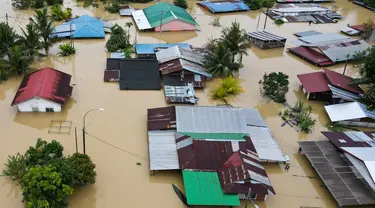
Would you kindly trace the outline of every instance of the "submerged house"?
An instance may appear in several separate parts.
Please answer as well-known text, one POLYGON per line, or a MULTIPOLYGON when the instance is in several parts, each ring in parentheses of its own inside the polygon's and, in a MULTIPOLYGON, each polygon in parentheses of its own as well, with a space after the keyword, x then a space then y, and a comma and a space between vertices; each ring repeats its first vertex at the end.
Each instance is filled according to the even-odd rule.
POLYGON ((373 134, 369 132, 321 132, 326 136, 329 141, 300 141, 299 144, 301 153, 305 155, 310 162, 312 166, 319 176, 340 207, 349 207, 353 206, 358 207, 360 206, 371 207, 375 206, 375 167, 375 151, 374 144, 375 140, 373 134))
POLYGON ((225 0, 223 1, 203 1, 197 2, 197 4, 207 9, 213 13, 223 13, 230 12, 247 11, 251 9, 242 1, 240 0, 225 0))
POLYGON ((157 31, 155 32, 164 31, 195 31, 198 24, 190 14, 184 9, 175 5, 164 2, 159 3, 155 4, 142 10, 133 11, 132 16, 139 30, 144 31, 157 31))
POLYGON ((111 24, 90 16, 86 15, 83 15, 79 17, 66 22, 59 26, 56 26, 51 36, 57 38, 104 38, 105 36, 105 31, 109 31, 112 26, 111 24))
POLYGON ((283 47, 285 46, 286 38, 281 37, 274 34, 270 33, 266 31, 257 31, 255 32, 249 32, 248 34, 250 42, 259 47, 259 48, 266 49, 276 48, 283 47))
POLYGON ((353 80, 352 78, 334 71, 326 69, 324 69, 321 71, 297 75, 298 79, 300 80, 303 91, 306 95, 308 100, 327 101, 331 103, 336 103, 348 101, 355 101, 359 99, 365 92, 356 84, 351 84, 353 80))
POLYGON ((288 51, 308 61, 313 64, 321 67, 333 65, 340 62, 344 62, 348 60, 352 60, 357 53, 365 51, 371 47, 368 43, 363 40, 358 40, 347 37, 339 34, 333 33, 327 33, 325 34, 321 34, 301 37, 296 41, 293 42, 297 45, 297 47, 289 48, 288 51))
POLYGON ((157 44, 150 44, 139 43, 135 44, 135 53, 136 53, 138 58, 149 58, 156 59, 156 57, 155 53, 160 50, 162 49, 166 49, 175 46, 177 46, 181 48, 190 48, 191 46, 187 43, 168 44, 167 43, 157 44))
POLYGON ((32 73, 25 75, 13 100, 11 106, 17 105, 19 112, 61 112, 62 109, 68 98, 71 96, 73 88, 70 85, 71 75, 65 73, 49 67, 46 67, 32 73))
POLYGON ((283 4, 278 6, 278 8, 272 9, 264 13, 274 20, 281 19, 286 22, 313 22, 318 24, 329 23, 333 23, 342 18, 342 16, 331 10, 326 7, 321 6, 316 4, 283 4))
MULTIPOLYGON (((348 35, 361 35, 365 30, 364 25, 348 25, 346 31, 345 29, 341 30, 344 33, 348 35)), ((372 26, 372 31, 370 35, 369 40, 370 41, 374 42, 375 40, 375 24, 373 25, 372 26)))
POLYGON ((178 103, 195 104, 197 103, 199 99, 196 97, 195 96, 195 92, 194 88, 192 84, 189 84, 185 86, 178 86, 168 85, 164 85, 164 89, 166 100, 166 102, 170 104, 173 103, 178 103))
POLYGON ((168 85, 185 86, 191 84, 196 88, 202 88, 204 85, 204 81, 212 77, 212 75, 206 72, 203 66, 202 62, 205 51, 200 49, 190 48, 185 48, 174 46, 166 49, 160 50, 156 53, 156 57, 159 63, 160 71, 164 78, 166 77, 163 84, 168 85))
POLYGON ((352 126, 367 127, 374 128, 375 126, 375 111, 371 111, 367 109, 367 106, 358 102, 347 102, 349 103, 345 103, 329 105, 325 106, 325 109, 329 117, 332 122, 338 122, 336 123, 352 126))
POLYGON ((135 9, 130 6, 130 5, 126 5, 122 7, 121 8, 119 11, 120 16, 132 16, 132 12, 133 12, 139 9, 135 9))

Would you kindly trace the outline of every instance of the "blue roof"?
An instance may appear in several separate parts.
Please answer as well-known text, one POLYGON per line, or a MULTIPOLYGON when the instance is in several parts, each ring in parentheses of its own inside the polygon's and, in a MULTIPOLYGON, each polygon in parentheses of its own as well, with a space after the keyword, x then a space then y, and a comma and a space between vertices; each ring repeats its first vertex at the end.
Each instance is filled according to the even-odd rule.
POLYGON ((197 3, 198 4, 208 9, 213 13, 229 12, 240 11, 247 11, 251 9, 242 1, 236 1, 218 2, 202 1, 197 3))
POLYGON ((75 31, 73 37, 76 38, 104 38, 105 36, 104 29, 104 25, 102 21, 96 18, 88 16, 89 15, 83 15, 78 18, 74 19, 70 21, 70 24, 75 24, 76 26, 75 31))
POLYGON ((190 48, 190 45, 187 43, 180 43, 176 44, 137 44, 135 45, 136 53, 139 54, 155 54, 155 48, 167 48, 175 46, 178 46, 184 48, 190 48))

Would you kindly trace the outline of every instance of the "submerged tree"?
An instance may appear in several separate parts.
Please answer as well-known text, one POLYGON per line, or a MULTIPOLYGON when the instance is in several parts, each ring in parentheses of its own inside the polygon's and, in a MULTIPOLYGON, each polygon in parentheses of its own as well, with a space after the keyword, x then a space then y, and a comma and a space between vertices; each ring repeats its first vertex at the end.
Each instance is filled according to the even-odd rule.
POLYGON ((282 115, 282 118, 291 124, 297 125, 301 131, 305 132, 306 133, 310 133, 312 130, 315 124, 316 120, 312 119, 311 116, 312 108, 310 105, 306 106, 304 104, 302 101, 298 101, 294 106, 289 109, 286 109, 282 115))
POLYGON ((0 56, 8 55, 11 48, 16 45, 19 40, 19 34, 18 36, 12 27, 11 27, 6 23, 5 22, 1 22, 0 25, 0 56))
POLYGON ((251 47, 251 43, 249 42, 247 32, 243 29, 240 28, 240 24, 237 22, 232 22, 230 27, 225 27, 222 32, 221 38, 220 38, 225 47, 231 52, 233 57, 233 62, 236 55, 239 55, 239 62, 242 62, 242 59, 243 55, 248 55, 247 50, 251 47))
POLYGON ((12 73, 16 75, 19 75, 24 74, 29 71, 31 65, 33 61, 33 57, 31 56, 29 51, 25 46, 21 45, 16 45, 11 48, 9 53, 8 56, 8 61, 6 61, 6 68, 12 73))
POLYGON ((60 50, 59 55, 62 56, 68 56, 76 53, 76 49, 69 43, 62 43, 64 44, 60 44, 59 47, 60 50))
POLYGON ((47 55, 51 46, 53 45, 54 41, 51 37, 51 36, 53 32, 54 28, 52 24, 52 21, 49 20, 48 17, 47 9, 45 8, 41 10, 36 10, 35 13, 34 18, 30 18, 30 20, 36 27, 39 31, 42 39, 42 48, 44 48, 47 55))
POLYGON ((85 154, 76 153, 74 154, 68 158, 68 160, 71 166, 75 171, 74 177, 74 181, 73 186, 75 187, 79 187, 83 186, 87 184, 94 184, 96 180, 95 164, 94 164, 89 156, 85 154))
POLYGON ((69 8, 68 8, 64 11, 61 5, 59 4, 57 4, 51 7, 51 15, 52 17, 55 21, 68 20, 72 18, 72 10, 69 8))
POLYGON ((258 83, 262 84, 261 90, 261 94, 265 97, 279 103, 285 103, 286 101, 285 96, 289 89, 288 84, 289 86, 288 75, 285 74, 281 72, 273 72, 269 74, 265 73, 262 80, 258 83))
POLYGON ((220 81, 219 85, 218 85, 211 91, 212 95, 212 98, 217 99, 224 100, 227 104, 227 102, 226 98, 229 96, 234 96, 243 92, 243 89, 242 89, 240 80, 237 79, 230 75, 230 76, 227 77, 221 80, 220 81))
POLYGON ((188 7, 187 1, 185 0, 174 0, 173 3, 175 5, 182 8, 187 9, 188 7))
POLYGON ((361 38, 365 40, 366 41, 368 41, 371 36, 371 35, 373 31, 373 27, 374 23, 370 18, 368 21, 363 24, 364 28, 364 30, 361 34, 361 38))
POLYGON ((256 10, 260 9, 264 7, 267 8, 271 8, 275 4, 275 0, 245 0, 245 2, 252 10, 256 10))
POLYGON ((126 31, 121 27, 117 24, 115 24, 111 29, 111 36, 107 42, 106 45, 106 47, 109 52, 113 52, 122 51, 122 50, 132 48, 133 46, 130 42, 130 36, 127 31, 126 31))
POLYGON ((35 55, 40 48, 41 50, 41 46, 40 35, 39 31, 36 27, 35 24, 29 23, 30 24, 26 25, 26 30, 25 30, 21 28, 22 32, 22 36, 20 37, 20 41, 29 51, 31 56, 35 55))

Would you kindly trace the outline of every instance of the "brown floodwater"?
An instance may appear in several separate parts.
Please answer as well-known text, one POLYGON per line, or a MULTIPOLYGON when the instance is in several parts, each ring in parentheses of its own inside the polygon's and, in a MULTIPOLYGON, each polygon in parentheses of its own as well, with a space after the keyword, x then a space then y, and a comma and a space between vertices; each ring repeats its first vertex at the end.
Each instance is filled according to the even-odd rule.
MULTIPOLYGON (((0 169, 3 169, 8 155, 26 151, 29 146, 35 144, 37 137, 49 140, 56 139, 64 145, 66 154, 75 153, 74 130, 76 126, 78 133, 79 148, 82 152, 82 117, 89 109, 104 107, 105 111, 91 113, 87 118, 87 152, 96 164, 97 183, 78 190, 69 199, 70 208, 91 208, 118 207, 141 208, 145 207, 178 208, 184 207, 173 191, 171 184, 175 184, 183 189, 181 174, 176 171, 159 172, 153 177, 149 173, 146 121, 146 108, 166 106, 163 91, 120 91, 117 83, 103 83, 103 72, 108 54, 105 49, 105 40, 74 40, 75 45, 78 50, 76 55, 69 58, 57 57, 57 44, 53 47, 48 58, 41 58, 32 66, 37 69, 47 65, 73 75, 72 83, 74 87, 72 98, 67 103, 62 113, 18 113, 17 108, 10 105, 22 78, 13 78, 0 85, 0 169), (48 133, 51 120, 64 120, 72 122, 70 134, 56 134, 48 133)), ((268 197, 267 201, 256 203, 262 208, 297 208, 301 206, 333 208, 337 206, 334 200, 317 176, 304 156, 298 154, 298 140, 319 140, 324 139, 320 133, 325 127, 327 116, 321 102, 306 102, 313 106, 313 116, 317 121, 313 133, 306 135, 287 126, 281 127, 282 121, 278 114, 282 110, 282 106, 263 99, 260 95, 258 82, 265 72, 281 71, 289 75, 290 89, 287 95, 288 103, 292 104, 298 100, 306 101, 300 89, 296 75, 300 73, 312 72, 320 69, 300 59, 287 53, 285 49, 262 50, 254 47, 249 51, 249 55, 243 58, 244 68, 239 72, 239 77, 243 82, 244 93, 230 101, 233 106, 253 108, 258 109, 278 140, 282 150, 291 157, 291 168, 287 171, 277 164, 265 164, 266 169, 277 195, 268 197)), ((133 40, 141 43, 178 42, 185 41, 197 47, 203 46, 209 36, 218 37, 221 29, 208 24, 216 17, 220 17, 221 25, 228 26, 233 21, 237 21, 248 31, 263 30, 265 16, 258 11, 213 15, 196 5, 194 1, 189 1, 189 11, 200 25, 200 32, 175 32, 151 33, 137 32, 134 26, 130 31, 133 40)), ((375 17, 373 13, 345 0, 336 0, 335 4, 327 4, 345 17, 336 24, 312 25, 305 23, 291 23, 278 26, 269 20, 266 26, 267 30, 289 39, 285 48, 292 46, 293 33, 308 30, 315 30, 321 32, 338 32, 340 28, 348 24, 359 24, 375 17)), ((9 182, 5 177, 0 177, 0 208, 20 208, 25 206, 21 203, 22 195, 18 186, 9 182)), ((64 7, 72 7, 74 15, 90 14, 121 25, 133 20, 129 17, 121 17, 117 14, 107 14, 101 4, 99 8, 82 8, 74 1, 65 0, 64 7)), ((9 24, 18 31, 27 24, 32 11, 19 11, 12 9, 11 0, 1 0, 0 5, 1 16, 10 15, 9 24)), ((199 105, 213 105, 221 104, 209 98, 209 89, 216 81, 210 81, 204 90, 198 91, 199 105)), ((358 69, 349 64, 347 74, 353 76, 358 76, 358 69)), ((343 72, 343 63, 329 68, 340 72, 343 72)), ((133 4, 134 8, 143 8, 151 4, 133 4)), ((1 21, 5 21, 5 17, 0 17, 1 21)), ((246 201, 241 206, 245 207, 246 201)))

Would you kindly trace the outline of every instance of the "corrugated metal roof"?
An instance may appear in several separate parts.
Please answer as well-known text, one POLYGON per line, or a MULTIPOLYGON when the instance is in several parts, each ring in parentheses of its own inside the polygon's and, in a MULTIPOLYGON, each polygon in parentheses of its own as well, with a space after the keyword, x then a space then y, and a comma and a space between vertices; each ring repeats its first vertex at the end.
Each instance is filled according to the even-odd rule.
POLYGON ((110 58, 115 58, 120 59, 125 58, 125 56, 123 52, 112 52, 114 53, 110 53, 110 58))
MULTIPOLYGON (((363 24, 361 25, 350 25, 349 27, 361 32, 365 31, 364 30, 364 25, 363 24)), ((372 24, 372 29, 375 29, 375 23, 373 26, 372 24)))
POLYGON ((296 33, 293 34, 298 37, 303 37, 315 35, 319 35, 323 33, 321 33, 313 30, 309 30, 309 31, 300 32, 296 33))
POLYGON ((322 132, 323 135, 334 145, 338 148, 345 147, 370 147, 372 142, 371 141, 369 142, 365 140, 360 140, 362 139, 360 138, 365 139, 365 138, 362 134, 369 136, 363 132, 322 132))
POLYGON ((204 54, 201 50, 195 50, 192 48, 185 48, 177 46, 173 46, 171 47, 166 49, 160 50, 159 51, 155 53, 159 63, 163 63, 176 59, 180 58, 197 64, 202 65, 204 64, 202 62, 204 54))
POLYGON ((267 127, 269 126, 264 122, 264 121, 258 110, 256 109, 241 108, 241 115, 245 116, 246 125, 249 126, 267 127))
POLYGON ((329 59, 329 58, 322 54, 308 47, 300 46, 299 47, 289 48, 289 51, 298 56, 303 58, 316 65, 321 66, 327 66, 334 65, 335 63, 329 59))
POLYGON ((164 92, 168 103, 187 103, 196 104, 198 100, 199 99, 195 97, 195 92, 194 88, 192 84, 188 84, 188 86, 172 86, 164 85, 164 92))
POLYGON ((149 109, 147 111, 147 120, 148 130, 161 130, 172 129, 176 129, 176 117, 175 106, 168 106, 170 107, 165 107, 149 109))
POLYGON ((104 38, 105 35, 104 30, 104 23, 100 20, 96 18, 88 16, 89 15, 83 15, 78 18, 74 19, 70 21, 70 24, 75 24, 76 26, 75 31, 73 35, 74 38, 104 38))
POLYGON ((335 33, 325 33, 321 34, 302 37, 298 38, 306 44, 317 45, 321 45, 327 42, 330 42, 335 41, 335 42, 347 40, 351 40, 349 37, 335 33))
POLYGON ((155 50, 157 49, 161 49, 161 48, 165 49, 170 47, 177 46, 185 48, 190 48, 190 45, 187 43, 168 44, 166 43, 159 44, 155 43, 145 44, 141 44, 137 43, 138 44, 135 44, 136 53, 139 54, 155 54, 155 50))
POLYGON ((239 206, 240 202, 237 194, 224 194, 222 190, 218 176, 216 172, 187 171, 183 170, 182 172, 184 183, 187 200, 189 205, 196 205, 219 206, 239 206))
POLYGON ((134 20, 139 30, 151 29, 152 27, 149 22, 143 10, 136 10, 131 13, 134 20))
POLYGON ((318 71, 320 72, 314 72, 310 73, 302 74, 297 75, 297 76, 306 92, 309 93, 323 92, 327 92, 331 90, 330 89, 328 86, 328 81, 325 75, 322 71, 318 71))
POLYGON ((132 12, 136 10, 137 9, 135 9, 128 5, 128 6, 125 7, 119 10, 120 16, 132 16, 132 12))
POLYGON ((356 101, 361 97, 358 94, 352 93, 333 86, 332 85, 328 85, 333 95, 332 97, 335 98, 340 98, 349 101, 356 101))
POLYGON ((325 106, 328 115, 333 122, 351 120, 365 118, 370 118, 375 119, 375 111, 371 112, 367 110, 366 111, 366 106, 363 105, 358 102, 349 102, 347 103, 337 104, 325 106))
POLYGON ((349 41, 345 41, 334 43, 323 45, 318 46, 318 47, 331 61, 336 62, 340 62, 353 59, 357 53, 362 52, 370 48, 371 47, 368 43, 363 40, 347 40, 349 41))
POLYGON ((164 85, 179 86, 184 86, 190 83, 192 84, 194 88, 203 88, 204 86, 204 77, 201 76, 203 75, 195 74, 190 74, 184 73, 184 75, 185 76, 181 77, 181 74, 173 74, 163 75, 163 83, 164 85))
POLYGON ((175 136, 176 130, 164 130, 162 131, 148 131, 149 154, 150 162, 150 170, 172 170, 179 169, 179 164, 176 145, 175 136))
POLYGON ((208 9, 213 13, 222 13, 226 12, 243 11, 247 11, 251 9, 242 1, 222 1, 218 2, 212 1, 214 2, 206 1, 203 1, 196 3, 208 9))
POLYGON ((183 132, 178 132, 180 133, 187 136, 191 137, 194 139, 198 140, 215 141, 245 141, 245 138, 243 138, 249 134, 245 133, 201 133, 183 132))
POLYGON ((249 32, 248 34, 250 38, 252 38, 263 41, 286 41, 286 38, 284 38, 280 36, 275 35, 266 31, 258 31, 254 32, 249 32))
POLYGON ((364 93, 362 89, 357 85, 356 84, 352 84, 353 80, 353 78, 347 76, 332 70, 327 69, 323 69, 324 72, 331 85, 341 88, 350 92, 358 94, 362 94, 364 93))

